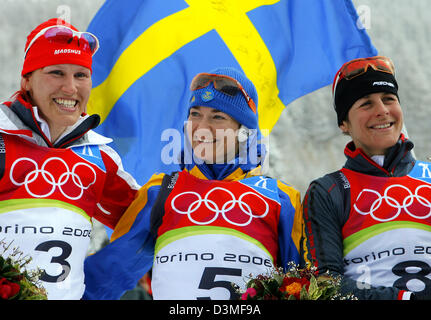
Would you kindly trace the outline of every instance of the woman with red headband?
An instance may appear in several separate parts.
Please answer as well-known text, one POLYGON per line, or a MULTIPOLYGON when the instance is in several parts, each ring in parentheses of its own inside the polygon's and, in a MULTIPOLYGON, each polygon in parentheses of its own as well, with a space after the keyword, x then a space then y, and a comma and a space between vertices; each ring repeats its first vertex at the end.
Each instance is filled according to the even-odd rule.
POLYGON ((43 270, 40 280, 48 295, 48 299, 80 299, 84 291, 83 262, 89 245, 93 218, 114 229, 122 214, 132 201, 139 187, 133 178, 123 170, 120 158, 107 144, 113 141, 92 131, 100 122, 99 115, 87 115, 85 111, 91 89, 92 55, 98 50, 98 40, 94 35, 78 30, 61 19, 50 19, 34 29, 27 38, 20 90, 14 95, 10 101, 0 105, 0 238, 18 248, 33 259, 28 268, 39 268, 43 270))
POLYGON ((343 168, 311 182, 303 203, 303 214, 306 227, 308 258, 314 262, 320 272, 328 271, 343 276, 342 286, 344 293, 351 292, 360 299, 431 299, 431 261, 430 257, 431 229, 431 163, 415 160, 412 153, 413 143, 402 134, 403 115, 398 96, 398 88, 393 64, 389 58, 379 56, 352 60, 343 65, 336 75, 333 86, 334 105, 339 127, 343 133, 350 136, 352 140, 344 150, 347 160, 343 168))
POLYGON ((85 299, 118 299, 125 290, 133 288, 141 277, 152 267, 152 291, 154 299, 192 300, 201 299, 238 299, 232 283, 244 288, 247 275, 265 274, 273 266, 287 267, 288 261, 299 263, 302 237, 302 217, 299 191, 279 181, 262 175, 261 168, 266 149, 260 142, 257 109, 257 92, 251 81, 241 72, 233 68, 219 68, 208 73, 200 73, 192 80, 188 119, 185 130, 187 139, 181 157, 182 171, 169 174, 156 174, 139 191, 137 198, 123 216, 113 233, 112 242, 97 253, 87 258, 85 263, 86 281, 85 299))

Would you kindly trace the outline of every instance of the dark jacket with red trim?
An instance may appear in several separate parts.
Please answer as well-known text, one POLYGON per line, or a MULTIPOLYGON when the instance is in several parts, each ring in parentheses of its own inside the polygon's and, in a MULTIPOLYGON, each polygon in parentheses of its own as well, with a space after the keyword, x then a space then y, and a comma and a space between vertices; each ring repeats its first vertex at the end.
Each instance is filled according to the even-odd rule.
MULTIPOLYGON (((343 275, 345 266, 343 251, 343 238, 342 229, 349 217, 351 206, 349 187, 344 188, 347 182, 337 181, 336 177, 341 171, 336 171, 335 173, 326 175, 313 181, 310 185, 304 198, 303 205, 304 220, 307 239, 307 258, 317 266, 319 273, 328 271, 338 275, 343 275)), ((385 157, 383 166, 378 165, 359 149, 355 149, 353 141, 346 145, 345 152, 347 160, 343 168, 368 175, 383 177, 401 177, 406 175, 414 168, 415 160, 411 152, 414 144, 401 135, 399 141, 390 149, 385 157)), ((359 289, 355 280, 343 276, 342 285, 342 294, 352 293, 359 299, 401 299, 404 292, 394 287, 375 287, 359 289)))

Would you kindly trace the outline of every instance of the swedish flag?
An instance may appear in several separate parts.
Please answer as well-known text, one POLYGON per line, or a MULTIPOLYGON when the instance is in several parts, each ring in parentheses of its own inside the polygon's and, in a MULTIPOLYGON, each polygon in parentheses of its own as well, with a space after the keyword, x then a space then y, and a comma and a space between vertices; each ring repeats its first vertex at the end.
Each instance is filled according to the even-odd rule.
POLYGON ((103 122, 99 128, 99 132, 115 139, 114 147, 122 156, 125 167, 142 184, 155 172, 168 172, 178 169, 176 162, 176 143, 183 128, 189 98, 188 85, 195 74, 223 66, 231 66, 243 70, 256 86, 259 97, 259 124, 264 134, 270 132, 286 105, 299 97, 331 83, 335 71, 348 59, 378 54, 365 31, 357 27, 358 14, 350 0, 124 0, 107 0, 91 22, 88 29, 99 37, 101 48, 93 58, 93 88, 87 112, 100 114, 103 122))

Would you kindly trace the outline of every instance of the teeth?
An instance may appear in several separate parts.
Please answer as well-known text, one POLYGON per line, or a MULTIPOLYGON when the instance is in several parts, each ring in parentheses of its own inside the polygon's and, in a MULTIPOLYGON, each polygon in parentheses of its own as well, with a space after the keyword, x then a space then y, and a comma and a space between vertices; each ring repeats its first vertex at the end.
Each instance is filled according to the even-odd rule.
POLYGON ((204 143, 211 143, 214 141, 212 140, 205 140, 207 139, 203 140, 199 139, 196 141, 204 143))
POLYGON ((74 108, 77 102, 77 100, 73 100, 67 99, 58 98, 53 100, 55 101, 55 102, 67 108, 74 108))
POLYGON ((377 125, 372 128, 378 129, 382 129, 390 127, 391 124, 389 122, 388 124, 378 125, 377 125))

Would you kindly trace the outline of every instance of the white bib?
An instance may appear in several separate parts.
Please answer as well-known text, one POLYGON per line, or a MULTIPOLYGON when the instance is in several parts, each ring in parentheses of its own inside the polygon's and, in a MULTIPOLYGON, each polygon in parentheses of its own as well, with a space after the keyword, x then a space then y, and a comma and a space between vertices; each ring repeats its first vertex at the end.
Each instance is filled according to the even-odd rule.
POLYGON ((224 300, 233 298, 233 289, 231 282, 244 289, 250 274, 256 275, 261 274, 266 274, 273 266, 270 255, 259 246, 247 240, 233 235, 221 234, 201 234, 178 239, 166 245, 156 253, 153 266, 152 281, 153 299, 178 300, 211 299, 224 300))
POLYGON ((33 258, 31 262, 27 267, 29 271, 37 268, 45 270, 41 277, 41 282, 48 294, 48 299, 53 300, 65 299, 69 300, 81 298, 85 288, 84 283, 83 262, 90 242, 91 224, 87 216, 81 215, 76 207, 76 212, 61 208, 48 206, 41 208, 21 208, 0 214, 0 238, 9 243, 13 240, 10 250, 14 247, 33 258))

